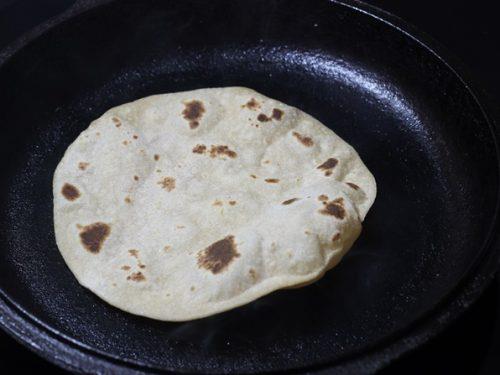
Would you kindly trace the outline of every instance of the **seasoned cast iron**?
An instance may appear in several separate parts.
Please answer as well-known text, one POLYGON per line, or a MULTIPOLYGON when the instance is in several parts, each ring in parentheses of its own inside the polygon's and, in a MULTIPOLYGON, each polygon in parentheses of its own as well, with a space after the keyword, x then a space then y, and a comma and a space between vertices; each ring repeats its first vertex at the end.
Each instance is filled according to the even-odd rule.
POLYGON ((6 331, 46 358, 67 368, 83 371, 152 371, 245 372, 299 369, 371 372, 427 339, 464 310, 488 283, 498 260, 498 205, 499 175, 496 133, 468 86, 434 51, 404 30, 399 20, 355 1, 298 0, 248 1, 139 0, 135 1, 86 1, 36 30, 6 50, 0 57, 0 143, 2 179, 0 185, 0 323, 6 331), (363 233, 343 262, 320 281, 303 289, 279 291, 238 309, 193 322, 167 323, 133 316, 110 306, 79 285, 58 253, 54 238, 51 183, 53 172, 65 149, 85 127, 109 108, 147 95, 200 88, 245 85, 312 114, 356 148, 378 182, 378 197, 365 222, 363 233))

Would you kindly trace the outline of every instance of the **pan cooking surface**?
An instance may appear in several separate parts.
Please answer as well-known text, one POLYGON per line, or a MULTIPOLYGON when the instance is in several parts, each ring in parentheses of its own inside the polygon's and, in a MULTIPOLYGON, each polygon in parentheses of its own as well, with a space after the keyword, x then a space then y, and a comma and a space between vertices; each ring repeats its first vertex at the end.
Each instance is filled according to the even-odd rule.
POLYGON ((495 214, 498 186, 498 163, 493 137, 482 111, 461 81, 441 60, 409 36, 375 18, 344 5, 325 1, 306 2, 293 0, 241 2, 157 1, 121 1, 96 7, 58 25, 26 45, 0 66, 1 144, 3 178, 1 182, 0 288, 7 298, 75 350, 81 348, 119 364, 180 371, 248 371, 289 369, 345 361, 395 341, 448 299, 489 248, 485 247, 495 214), (340 265, 315 284, 299 289, 276 292, 238 309, 193 322, 166 323, 133 316, 110 306, 77 284, 57 250, 53 230, 51 183, 54 169, 68 146, 87 125, 109 108, 147 95, 200 88, 238 85, 247 86, 310 113, 355 147, 377 181, 379 194, 365 222, 362 235, 340 265))

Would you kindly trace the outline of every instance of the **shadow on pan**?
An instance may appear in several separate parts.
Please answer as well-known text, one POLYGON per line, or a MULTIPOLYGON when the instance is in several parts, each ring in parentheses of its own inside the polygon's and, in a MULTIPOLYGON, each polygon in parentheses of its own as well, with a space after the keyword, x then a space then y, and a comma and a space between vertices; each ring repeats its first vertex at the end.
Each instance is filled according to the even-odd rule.
POLYGON ((84 1, 62 16, 39 28, 2 54, 0 61, 1 180, 0 185, 0 292, 1 324, 9 333, 46 358, 70 370, 91 372, 102 371, 246 372, 295 370, 372 372, 433 335, 468 306, 485 287, 495 269, 498 256, 497 218, 498 158, 494 131, 477 101, 461 78, 428 48, 396 26, 401 22, 375 9, 354 1, 210 1, 143 1, 84 1), (93 120, 109 108, 147 95, 191 89, 235 85, 247 86, 312 114, 356 148, 377 179, 379 195, 365 222, 363 233, 343 262, 320 281, 303 289, 278 291, 238 309, 193 322, 167 323, 136 317, 109 306, 77 284, 57 250, 53 233, 51 180, 54 169, 69 144, 93 120))

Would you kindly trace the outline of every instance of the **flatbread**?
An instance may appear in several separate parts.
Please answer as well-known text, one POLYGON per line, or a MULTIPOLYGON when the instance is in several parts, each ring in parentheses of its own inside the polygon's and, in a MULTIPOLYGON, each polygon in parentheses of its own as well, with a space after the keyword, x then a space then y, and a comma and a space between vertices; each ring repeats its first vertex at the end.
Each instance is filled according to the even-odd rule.
POLYGON ((113 108, 96 120, 70 145, 55 172, 53 181, 55 234, 59 250, 79 283, 116 307, 134 314, 167 321, 183 321, 208 316, 245 304, 277 289, 305 285, 319 278, 338 263, 360 234, 361 224, 376 196, 375 180, 354 150, 331 130, 304 112, 241 86, 207 89, 151 96, 113 108))

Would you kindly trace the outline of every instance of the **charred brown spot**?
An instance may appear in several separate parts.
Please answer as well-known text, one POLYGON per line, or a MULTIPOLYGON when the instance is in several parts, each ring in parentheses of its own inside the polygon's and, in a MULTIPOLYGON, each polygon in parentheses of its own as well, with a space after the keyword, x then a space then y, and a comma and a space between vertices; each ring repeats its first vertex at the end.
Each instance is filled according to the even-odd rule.
POLYGON ((175 178, 171 177, 164 177, 163 179, 158 182, 158 184, 162 186, 162 188, 168 191, 169 192, 175 189, 176 185, 175 178))
POLYGON ((146 268, 146 265, 143 264, 139 262, 138 265, 138 267, 142 269, 146 268))
POLYGON ((116 118, 118 117, 113 117, 112 120, 116 127, 120 127, 121 126, 121 122, 120 119, 116 118))
POLYGON ((128 197, 125 197, 124 201, 129 204, 133 202, 132 201, 131 198, 127 196, 128 197))
POLYGON ((355 190, 358 190, 359 188, 359 186, 353 183, 349 182, 345 183, 355 190))
POLYGON ((135 258, 138 259, 138 255, 139 251, 135 249, 131 249, 127 251, 130 253, 129 254, 135 258))
POLYGON ((195 287, 193 286, 191 286, 190 289, 190 291, 195 291, 195 287))
POLYGON ((135 139, 138 139, 138 136, 137 135, 133 135, 134 140, 135 139))
POLYGON ((294 131, 293 133, 292 133, 294 137, 296 137, 298 141, 304 145, 304 146, 309 147, 313 146, 314 142, 313 141, 310 137, 302 135, 299 133, 294 131))
POLYGON ((79 235, 82 244, 89 252, 94 253, 98 253, 101 249, 104 242, 109 235, 111 230, 109 225, 101 222, 97 222, 83 227, 79 235))
POLYGON ((229 204, 232 206, 236 205, 237 202, 233 200, 228 202, 230 203, 229 204))
POLYGON ((334 158, 330 158, 327 160, 322 164, 317 167, 317 169, 319 169, 325 171, 325 176, 330 176, 332 173, 332 169, 338 164, 338 160, 334 158))
POLYGON ((284 114, 285 113, 281 110, 276 108, 274 108, 272 112, 272 118, 279 121, 280 120, 281 120, 284 114))
POLYGON ((213 206, 222 206, 223 204, 223 202, 219 200, 216 200, 213 202, 213 206))
POLYGON ((140 178, 136 175, 133 176, 135 177, 133 177, 135 181, 138 181, 139 179, 140 178))
POLYGON ((293 199, 289 199, 282 202, 282 205, 289 205, 293 203, 298 200, 300 199, 298 198, 291 198, 293 199))
POLYGON ((121 267, 121 269, 127 271, 131 269, 131 267, 127 265, 125 265, 121 267))
POLYGON ((253 174, 250 175, 250 177, 254 178, 252 179, 257 179, 257 176, 253 174))
POLYGON ((325 170, 332 169, 338 164, 338 160, 334 158, 329 158, 329 159, 317 167, 317 169, 325 170))
POLYGON ((227 156, 231 158, 236 158, 237 154, 235 151, 229 149, 229 147, 225 145, 212 145, 210 151, 210 157, 214 158, 218 156, 227 156))
POLYGON ((81 194, 80 193, 78 189, 73 185, 68 183, 65 183, 62 188, 61 191, 62 195, 69 201, 73 201, 79 198, 81 194))
POLYGON ((192 151, 193 153, 202 154, 206 151, 207 147, 206 146, 202 144, 199 144, 195 146, 192 151))
POLYGON ((340 239, 341 235, 340 232, 337 232, 332 238, 332 242, 335 242, 340 239))
POLYGON ((346 212, 343 206, 343 198, 339 198, 327 203, 325 202, 326 204, 322 210, 320 210, 320 213, 327 215, 333 216, 341 220, 345 218, 346 214, 346 212))
POLYGON ((227 268, 228 266, 235 258, 241 256, 237 251, 234 236, 230 235, 214 243, 205 249, 198 253, 198 265, 200 268, 204 268, 210 271, 214 274, 218 274, 227 268))
POLYGON ((197 100, 192 100, 192 101, 185 103, 185 108, 182 113, 184 119, 188 120, 191 129, 194 129, 199 126, 199 121, 205 111, 205 109, 202 102, 197 100))
POLYGON ((323 194, 322 193, 319 197, 318 195, 318 200, 321 201, 328 201, 328 196, 323 194))
POLYGON ((279 183, 280 181, 279 179, 273 178, 269 178, 265 179, 265 182, 270 183, 279 183))
POLYGON ((78 167, 81 170, 86 170, 86 169, 90 164, 91 163, 85 162, 79 162, 78 167))
POLYGON ((242 108, 246 107, 252 110, 256 110, 254 109, 260 108, 260 105, 255 98, 253 98, 246 103, 247 104, 242 105, 242 108))
POLYGON ((136 282, 140 282, 145 280, 146 279, 144 275, 140 271, 138 272, 133 273, 127 277, 127 280, 135 281, 136 282))
POLYGON ((157 161, 160 159, 160 156, 157 154, 154 155, 154 160, 157 161))
POLYGON ((266 122, 271 121, 271 118, 266 115, 262 113, 257 116, 257 120, 261 122, 266 122))

